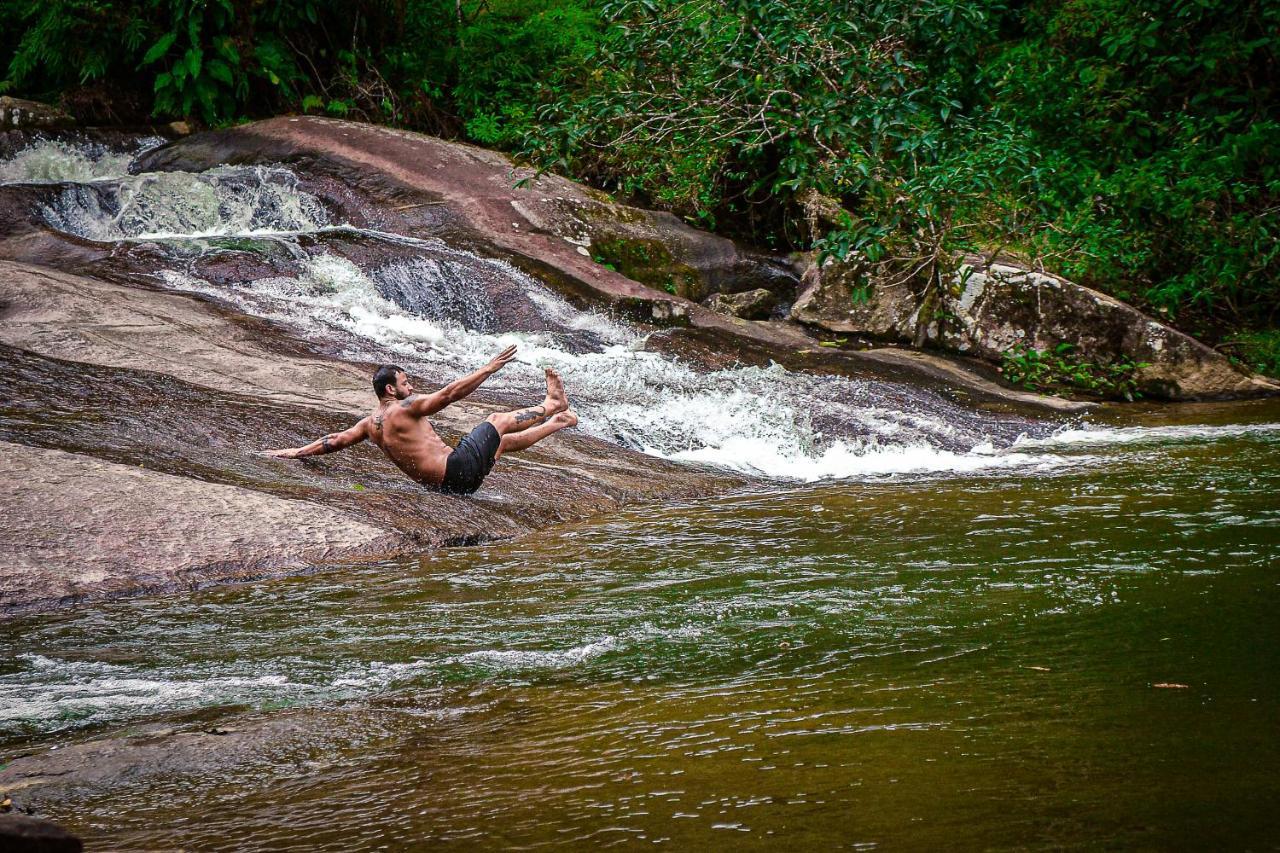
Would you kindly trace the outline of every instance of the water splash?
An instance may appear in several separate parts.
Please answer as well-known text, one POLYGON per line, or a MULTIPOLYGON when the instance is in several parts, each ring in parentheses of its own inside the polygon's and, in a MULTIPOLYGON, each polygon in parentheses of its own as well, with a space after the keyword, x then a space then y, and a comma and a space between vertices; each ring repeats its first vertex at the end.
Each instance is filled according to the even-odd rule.
POLYGON ((126 150, 117 150, 103 144, 36 137, 26 146, 0 162, 0 184, 27 183, 79 183, 127 177, 131 163, 140 154, 166 142, 162 137, 145 137, 126 150))
POLYGON ((230 236, 291 235, 313 232, 329 225, 329 215, 320 201, 299 188, 297 176, 282 167, 221 167, 197 174, 179 172, 149 173, 110 181, 70 185, 41 211, 51 226, 68 233, 97 242, 183 240, 230 236))

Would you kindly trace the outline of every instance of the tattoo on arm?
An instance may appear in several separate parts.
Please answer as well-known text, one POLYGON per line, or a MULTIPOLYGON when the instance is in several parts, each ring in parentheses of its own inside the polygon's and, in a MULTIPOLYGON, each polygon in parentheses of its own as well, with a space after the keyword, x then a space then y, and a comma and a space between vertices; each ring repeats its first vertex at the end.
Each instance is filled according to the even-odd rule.
POLYGON ((515 421, 518 425, 532 421, 545 419, 546 416, 544 406, 539 406, 535 408, 524 410, 516 414, 515 421))
POLYGON ((417 394, 413 394, 406 398, 399 403, 402 408, 407 408, 413 405, 414 402, 421 396, 417 394))
POLYGON ((331 452, 335 449, 330 445, 334 437, 333 435, 326 435, 321 440, 322 448, 325 453, 331 452))

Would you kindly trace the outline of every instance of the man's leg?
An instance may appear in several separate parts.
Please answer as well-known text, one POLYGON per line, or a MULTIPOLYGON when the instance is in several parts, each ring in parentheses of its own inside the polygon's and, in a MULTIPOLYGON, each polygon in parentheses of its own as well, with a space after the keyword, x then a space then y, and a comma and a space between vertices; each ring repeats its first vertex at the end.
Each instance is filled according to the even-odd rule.
POLYGON ((502 435, 499 449, 494 459, 499 458, 505 453, 517 452, 526 449, 542 439, 562 429, 574 426, 579 422, 576 414, 571 409, 556 414, 546 421, 536 426, 530 427, 517 432, 502 435))
POLYGON ((496 413, 485 419, 495 427, 500 436, 505 437, 510 434, 517 433, 541 426, 547 426, 551 418, 569 409, 569 403, 565 394, 562 381, 557 372, 551 369, 546 369, 547 394, 542 404, 512 412, 496 413))

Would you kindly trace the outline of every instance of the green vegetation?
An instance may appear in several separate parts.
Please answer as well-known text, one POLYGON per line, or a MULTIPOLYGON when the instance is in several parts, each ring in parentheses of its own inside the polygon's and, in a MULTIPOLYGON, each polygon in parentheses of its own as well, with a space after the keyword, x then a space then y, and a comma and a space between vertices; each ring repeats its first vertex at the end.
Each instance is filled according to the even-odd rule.
POLYGON ((1229 328, 1270 328, 1280 298, 1280 122, 1276 57, 1280 39, 1280 5, 1253 0, 1064 0, 1002 4, 964 0, 870 0, 833 4, 811 0, 730 4, 734 15, 709 0, 625 0, 606 7, 611 23, 596 52, 593 71, 559 94, 544 113, 548 121, 525 150, 557 168, 666 206, 696 221, 786 247, 813 245, 840 258, 860 254, 881 276, 938 287, 961 251, 1012 253, 1138 304, 1213 340, 1229 328), (841 213, 824 224, 809 209, 812 198, 830 199, 841 213))
POLYGON ((1268 330, 1232 334, 1219 348, 1226 352, 1238 362, 1251 369, 1267 375, 1280 377, 1280 330, 1268 330))
POLYGON ((137 120, 148 113, 160 118, 189 118, 213 126, 281 112, 311 112, 405 126, 451 136, 465 134, 482 144, 514 145, 525 137, 543 87, 560 65, 577 66, 591 48, 601 24, 595 5, 579 0, 399 0, 395 3, 290 0, 268 3, 243 3, 227 0, 0 0, 0 92, 66 102, 92 120, 137 120))
POLYGON ((1051 350, 1038 350, 1024 345, 1012 348, 1003 353, 1001 371, 1007 381, 1034 391, 1053 392, 1065 390, 1103 398, 1124 399, 1132 401, 1141 397, 1136 380, 1136 373, 1150 364, 1123 359, 1105 364, 1082 361, 1074 353, 1073 344, 1061 343, 1051 350))
POLYGON ((1277 90, 1280 5, 1266 0, 770 0, 400 0, 395 4, 299 0, 254 5, 219 0, 0 0, 0 91, 53 100, 105 121, 142 113, 219 124, 280 112, 313 112, 395 124, 511 150, 539 164, 773 250, 814 249, 840 257, 857 256, 877 276, 935 288, 950 275, 959 252, 1010 253, 1151 310, 1252 364, 1277 372, 1272 332, 1280 299, 1280 94, 1277 90))

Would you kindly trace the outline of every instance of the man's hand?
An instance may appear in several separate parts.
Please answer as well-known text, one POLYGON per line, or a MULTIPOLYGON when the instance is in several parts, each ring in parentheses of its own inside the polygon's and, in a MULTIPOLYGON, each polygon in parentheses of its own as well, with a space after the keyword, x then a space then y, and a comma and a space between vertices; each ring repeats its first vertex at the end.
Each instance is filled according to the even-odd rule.
POLYGON ((512 345, 503 350, 500 354, 490 361, 484 370, 491 375, 497 372, 513 358, 516 352, 516 346, 512 345))
POLYGON ((291 459, 298 458, 299 448, 291 448, 287 449, 265 450, 258 451, 258 455, 280 458, 291 459))

